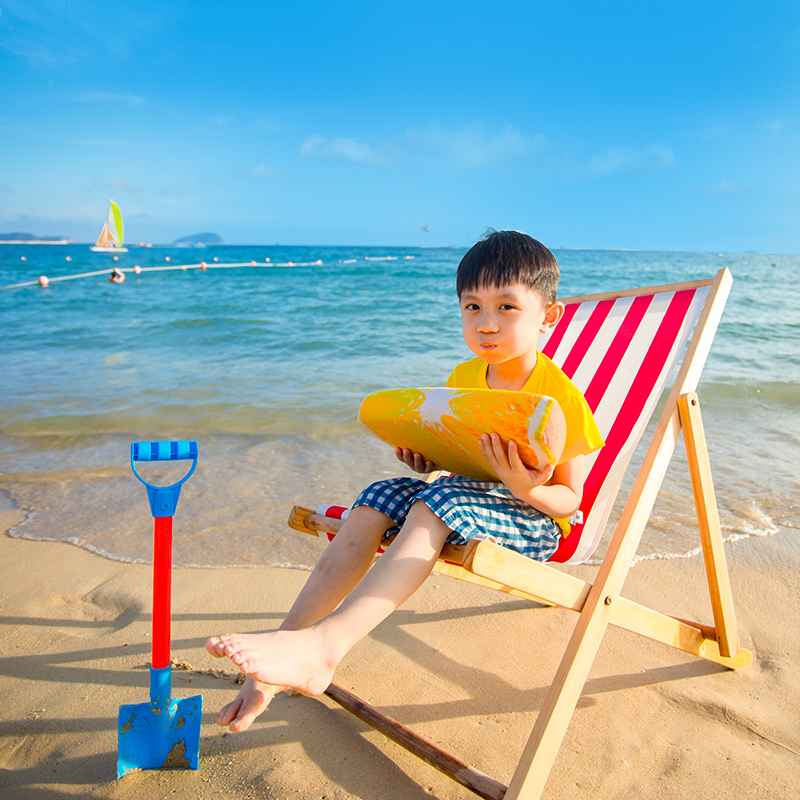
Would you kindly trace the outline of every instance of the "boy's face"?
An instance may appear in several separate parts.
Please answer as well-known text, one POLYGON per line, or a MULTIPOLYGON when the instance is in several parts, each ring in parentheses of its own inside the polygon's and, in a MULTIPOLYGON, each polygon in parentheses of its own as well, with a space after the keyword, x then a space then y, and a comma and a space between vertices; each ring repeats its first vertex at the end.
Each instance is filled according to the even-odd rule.
POLYGON ((510 364, 515 360, 519 361, 520 371, 531 368, 535 362, 536 345, 539 335, 552 329, 561 317, 564 306, 558 302, 545 307, 539 294, 520 283, 501 286, 482 287, 466 291, 460 298, 460 303, 464 338, 471 352, 490 364, 510 364))

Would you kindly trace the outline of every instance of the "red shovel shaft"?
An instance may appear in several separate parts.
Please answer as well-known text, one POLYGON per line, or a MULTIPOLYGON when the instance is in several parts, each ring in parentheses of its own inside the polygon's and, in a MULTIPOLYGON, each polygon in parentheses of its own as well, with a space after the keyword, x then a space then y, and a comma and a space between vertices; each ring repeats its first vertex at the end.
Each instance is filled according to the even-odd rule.
POLYGON ((172 525, 173 517, 154 517, 154 559, 153 582, 152 654, 152 666, 157 669, 170 666, 170 644, 172 541, 172 525))

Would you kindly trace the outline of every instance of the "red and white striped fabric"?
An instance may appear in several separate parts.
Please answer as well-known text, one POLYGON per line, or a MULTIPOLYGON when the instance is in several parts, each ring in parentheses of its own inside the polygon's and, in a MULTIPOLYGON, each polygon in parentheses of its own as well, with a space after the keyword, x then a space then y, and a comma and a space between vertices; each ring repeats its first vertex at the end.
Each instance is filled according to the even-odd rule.
POLYGON ((711 286, 691 284, 671 290, 633 296, 599 296, 572 303, 567 299, 565 315, 551 334, 539 340, 538 348, 560 366, 584 394, 606 443, 604 447, 586 458, 583 502, 580 509, 583 522, 575 524, 550 560, 563 563, 579 563, 587 560, 597 547, 627 466, 673 370, 685 348, 703 308, 711 286))

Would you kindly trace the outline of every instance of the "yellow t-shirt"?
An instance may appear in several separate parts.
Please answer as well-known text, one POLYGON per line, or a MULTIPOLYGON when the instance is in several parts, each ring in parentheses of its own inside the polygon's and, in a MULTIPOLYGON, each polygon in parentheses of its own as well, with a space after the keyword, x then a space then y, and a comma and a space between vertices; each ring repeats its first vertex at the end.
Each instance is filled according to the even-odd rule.
MULTIPOLYGON (((605 444, 598 430, 591 411, 582 394, 561 369, 542 353, 538 351, 536 364, 522 391, 552 397, 557 401, 565 416, 567 431, 565 445, 559 463, 563 463, 581 455, 585 455, 595 451, 605 444)), ((460 364, 454 369, 447 381, 447 388, 472 388, 489 389, 486 379, 488 364, 478 357, 460 364)), ((570 529, 569 520, 556 518, 564 536, 568 535, 570 529)))

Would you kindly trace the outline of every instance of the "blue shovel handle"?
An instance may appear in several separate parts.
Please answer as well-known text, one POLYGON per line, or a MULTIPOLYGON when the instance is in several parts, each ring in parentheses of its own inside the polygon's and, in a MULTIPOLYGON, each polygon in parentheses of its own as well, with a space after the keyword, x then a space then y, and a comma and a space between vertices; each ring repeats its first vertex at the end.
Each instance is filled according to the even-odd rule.
POLYGON ((157 441, 153 442, 135 442, 131 444, 131 465, 136 478, 146 486, 153 517, 169 517, 174 516, 182 484, 192 475, 197 465, 198 455, 198 441, 157 441), (180 460, 193 460, 193 464, 187 474, 179 481, 171 486, 163 487, 156 486, 144 480, 138 473, 135 462, 173 461, 180 460))

